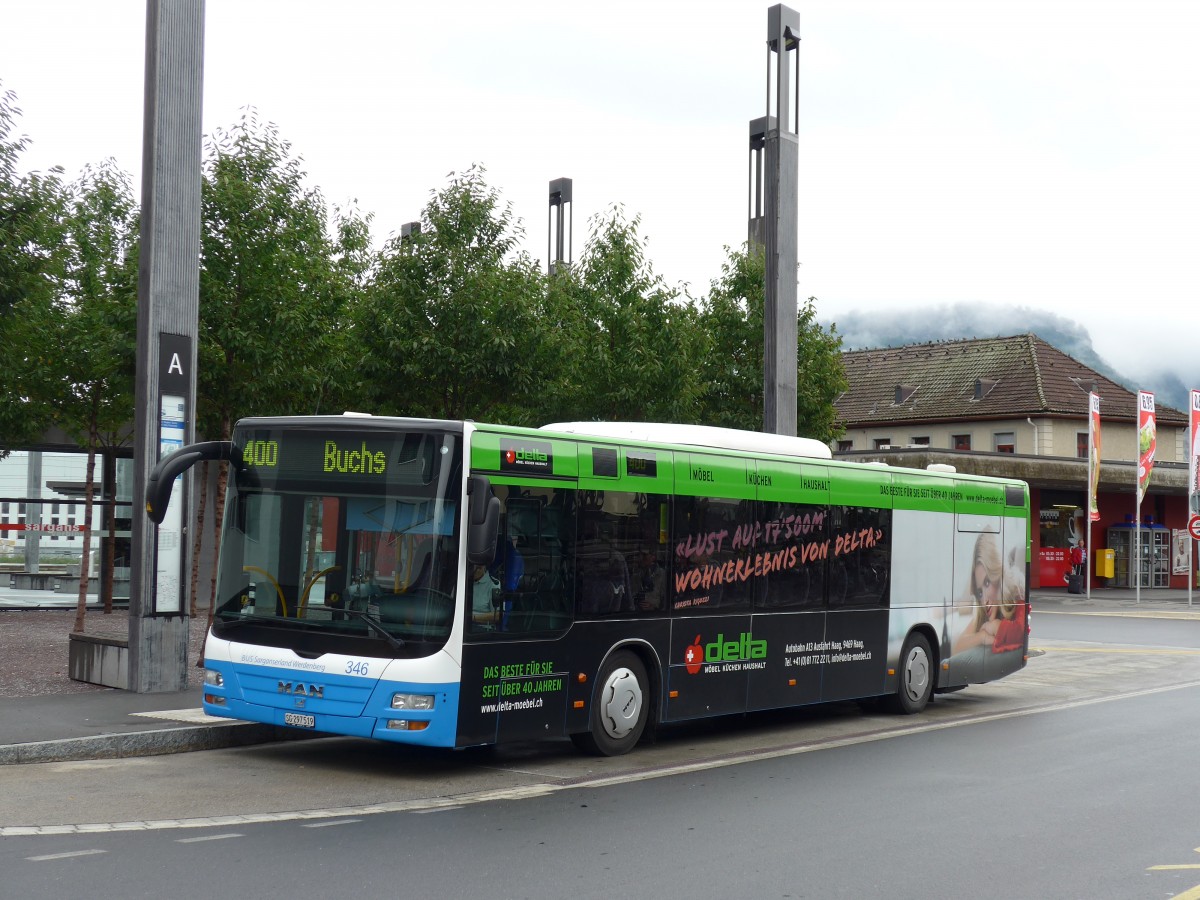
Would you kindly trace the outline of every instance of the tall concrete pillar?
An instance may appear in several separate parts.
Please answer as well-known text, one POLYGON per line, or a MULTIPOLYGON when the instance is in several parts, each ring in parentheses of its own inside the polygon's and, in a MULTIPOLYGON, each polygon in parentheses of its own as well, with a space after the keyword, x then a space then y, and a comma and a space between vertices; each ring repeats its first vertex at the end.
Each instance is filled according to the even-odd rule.
POLYGON ((160 456, 194 439, 199 278, 204 0, 147 0, 141 237, 139 267, 136 381, 134 502, 129 629, 129 689, 141 693, 180 691, 187 686, 189 621, 186 591, 190 540, 185 539, 190 514, 182 475, 177 481, 167 519, 157 529, 143 512, 147 476, 160 456))
POLYGON ((752 252, 765 253, 766 193, 766 140, 768 132, 776 128, 774 116, 763 116, 749 121, 749 165, 748 188, 748 243, 752 252))
MULTIPOLYGON (((765 256, 764 359, 764 432, 796 435, 797 315, 799 14, 778 4, 768 9, 768 41, 767 116, 759 122, 764 159, 761 178, 763 212, 759 235, 765 256)), ((755 123, 751 125, 751 152, 754 157, 755 123)))
POLYGON ((551 276, 564 264, 569 266, 571 261, 573 234, 573 183, 571 178, 560 178, 549 181, 548 232, 547 270, 551 276))

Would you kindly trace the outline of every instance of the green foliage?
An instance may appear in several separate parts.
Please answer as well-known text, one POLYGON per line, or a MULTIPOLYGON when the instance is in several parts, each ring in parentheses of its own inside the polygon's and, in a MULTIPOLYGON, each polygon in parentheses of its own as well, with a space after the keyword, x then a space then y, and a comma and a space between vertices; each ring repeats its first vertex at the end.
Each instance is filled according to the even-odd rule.
POLYGON ((52 413, 43 374, 50 365, 61 365, 61 350, 50 345, 48 357, 39 353, 53 302, 60 289, 64 261, 62 252, 65 197, 59 167, 45 174, 19 172, 19 158, 28 145, 28 138, 13 133, 20 115, 13 92, 0 91, 0 346, 3 350, 4 365, 0 367, 0 457, 9 450, 35 441, 51 423, 52 413))
POLYGON ((843 435, 844 429, 838 419, 834 401, 849 388, 842 361, 842 339, 833 324, 827 332, 819 324, 815 307, 816 298, 810 297, 798 311, 797 427, 800 435, 829 442, 843 435))
MULTIPOLYGON (((277 131, 248 112, 231 130, 216 132, 206 144, 202 193, 197 437, 227 437, 236 418, 246 415, 330 413, 348 409, 418 417, 486 419, 532 425, 567 419, 695 422, 758 430, 762 424, 763 260, 744 249, 730 253, 707 297, 698 304, 654 273, 637 216, 628 219, 619 205, 593 218, 579 263, 545 277, 522 248, 523 228, 478 167, 451 176, 422 211, 420 233, 372 249, 371 219, 350 208, 329 210, 319 190, 307 186, 300 159, 277 131)), ((128 177, 109 162, 88 170, 67 190, 58 171, 21 175, 17 165, 28 139, 13 135, 18 113, 12 93, 0 95, 0 337, 8 364, 0 369, 0 449, 33 441, 54 418, 91 447, 121 440, 120 427, 132 420, 137 274, 137 211, 128 177)), ((821 330, 811 297, 798 312, 798 432, 827 441, 838 435, 833 401, 845 388, 837 329, 821 330)))
POLYGON ((234 420, 243 415, 306 414, 328 410, 324 395, 344 378, 347 365, 339 329, 347 296, 366 272, 362 265, 364 223, 351 213, 337 220, 338 239, 330 239, 327 228, 329 216, 321 193, 305 186, 301 163, 273 125, 260 125, 251 111, 230 131, 216 133, 207 145, 202 192, 202 229, 198 363, 198 432, 207 437, 228 437, 234 420))
POLYGON ((419 234, 391 238, 380 253, 375 279, 353 313, 353 348, 361 398, 370 412, 439 418, 499 418, 528 423, 532 399, 543 389, 548 361, 543 352, 550 321, 546 315, 543 281, 534 263, 518 249, 522 233, 509 205, 502 205, 498 193, 485 184, 482 168, 474 167, 464 173, 451 175, 448 186, 434 194, 423 212, 419 234))
POLYGON ((53 334, 68 365, 53 367, 59 382, 53 398, 58 423, 82 445, 94 449, 124 445, 131 439, 136 353, 139 215, 129 176, 109 160, 95 168, 87 167, 70 188, 65 228, 65 266, 62 295, 54 310, 57 321, 53 334))
POLYGON ((590 236, 578 267, 551 285, 555 309, 564 322, 563 332, 570 340, 560 364, 564 369, 555 399, 559 414, 553 418, 687 422, 695 419, 702 390, 700 367, 708 346, 696 309, 677 289, 670 288, 652 270, 639 232, 640 218, 626 219, 619 205, 592 220, 590 236))
MULTIPOLYGON (((759 431, 763 424, 763 379, 765 262, 761 254, 745 248, 729 252, 720 278, 713 281, 703 309, 703 325, 713 344, 704 362, 703 420, 709 424, 759 431)), ((840 434, 833 402, 848 387, 841 362, 841 339, 833 327, 827 332, 817 323, 814 297, 797 309, 797 434, 829 442, 840 434)))

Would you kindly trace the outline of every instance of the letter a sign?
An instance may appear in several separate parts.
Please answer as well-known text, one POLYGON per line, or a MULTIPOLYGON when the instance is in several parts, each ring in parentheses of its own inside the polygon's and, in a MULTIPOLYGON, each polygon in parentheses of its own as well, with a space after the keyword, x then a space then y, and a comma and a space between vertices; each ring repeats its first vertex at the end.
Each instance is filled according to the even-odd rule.
POLYGON ((189 337, 161 332, 159 350, 159 384, 160 392, 187 397, 190 393, 191 343, 189 337))

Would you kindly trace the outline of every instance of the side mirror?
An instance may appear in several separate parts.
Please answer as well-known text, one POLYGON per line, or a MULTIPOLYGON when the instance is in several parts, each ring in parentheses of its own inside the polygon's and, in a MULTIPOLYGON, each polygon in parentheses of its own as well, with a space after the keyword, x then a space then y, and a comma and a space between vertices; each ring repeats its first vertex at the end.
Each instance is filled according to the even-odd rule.
POLYGON ((500 510, 500 502, 492 490, 489 479, 484 476, 469 476, 467 488, 468 505, 467 563, 473 565, 489 565, 495 556, 499 528, 500 510))
POLYGON ((145 506, 148 517, 156 524, 161 524, 165 517, 175 479, 198 462, 209 460, 226 460, 236 464, 240 463, 240 457, 234 444, 228 441, 211 441, 188 445, 173 452, 158 462, 147 477, 145 506))

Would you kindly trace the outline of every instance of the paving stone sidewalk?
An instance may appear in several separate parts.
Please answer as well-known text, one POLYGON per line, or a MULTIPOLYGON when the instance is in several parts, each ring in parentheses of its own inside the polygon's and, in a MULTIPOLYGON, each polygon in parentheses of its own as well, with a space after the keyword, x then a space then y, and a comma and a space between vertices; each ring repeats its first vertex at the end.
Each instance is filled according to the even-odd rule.
MULTIPOLYGON (((68 673, 69 635, 73 629, 76 610, 64 609, 0 609, 0 696, 8 698, 30 697, 110 690, 104 687, 71 680, 68 673)), ((128 637, 128 614, 126 609, 115 609, 110 615, 89 607, 85 617, 84 633, 128 637)), ((188 686, 200 685, 203 674, 196 664, 202 657, 204 639, 207 627, 207 612, 203 611, 190 619, 188 686)))

